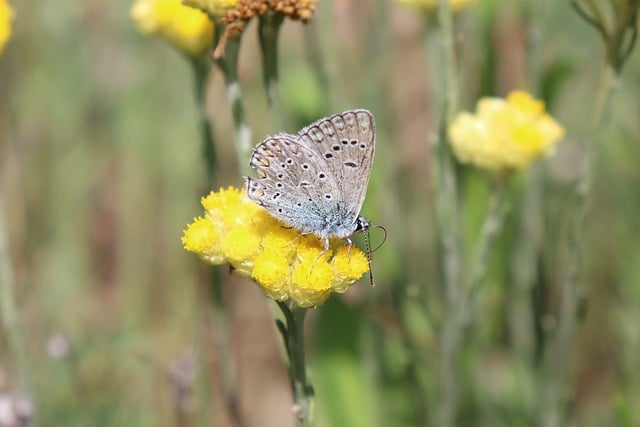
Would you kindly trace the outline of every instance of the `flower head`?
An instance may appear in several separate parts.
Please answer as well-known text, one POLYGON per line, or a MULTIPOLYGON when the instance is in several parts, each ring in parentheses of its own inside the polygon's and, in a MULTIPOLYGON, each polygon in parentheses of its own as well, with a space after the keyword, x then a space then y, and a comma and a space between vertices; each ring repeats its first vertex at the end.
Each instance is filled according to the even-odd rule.
POLYGON ((165 39, 181 50, 192 56, 199 56, 212 46, 213 34, 213 24, 207 15, 199 10, 183 5, 180 0, 136 0, 130 11, 130 15, 142 33, 150 35, 158 35, 165 39))
POLYGON ((248 21, 253 17, 257 15, 263 15, 269 11, 282 13, 291 19, 307 22, 311 17, 316 6, 317 0, 237 0, 235 8, 228 11, 222 21, 230 23, 236 20, 248 21))
MULTIPOLYGON (((316 6, 317 0, 237 0, 234 7, 227 10, 221 17, 221 23, 226 25, 225 30, 214 53, 214 57, 218 58, 223 55, 224 50, 227 39, 232 38, 239 37, 250 20, 257 16, 261 17, 271 13, 278 18, 279 25, 284 17, 287 17, 294 20, 299 20, 305 23, 311 18, 316 6)), ((201 0, 185 0, 191 2, 197 2, 201 0)), ((202 0, 202 3, 207 3, 207 0, 202 0)))
POLYGON ((13 18, 13 11, 9 4, 4 0, 0 0, 0 54, 3 50, 5 45, 11 34, 11 22, 13 18))
POLYGON ((507 99, 495 98, 481 98, 477 104, 475 115, 465 112, 459 113, 449 127, 450 142, 456 158, 463 163, 471 163, 478 167, 494 172, 509 172, 523 169, 540 156, 552 154, 556 145, 564 135, 564 129, 549 115, 545 111, 544 103, 535 99, 528 93, 521 91, 514 91, 508 95, 507 99))
MULTIPOLYGON (((438 5, 438 0, 397 0, 399 3, 413 7, 420 8, 431 11, 437 9, 438 5)), ((450 0, 450 6, 453 12, 457 12, 463 9, 471 4, 475 2, 475 0, 450 0)))
POLYGON ((263 290, 268 297, 280 301, 291 299, 300 307, 312 307, 321 304, 333 292, 344 292, 369 269, 365 255, 357 248, 343 245, 325 252, 323 243, 313 235, 302 235, 294 229, 286 228, 266 211, 247 198, 243 190, 229 187, 202 198, 202 204, 205 210, 204 216, 196 218, 185 230, 182 240, 185 249, 196 254, 206 262, 216 265, 229 263, 236 273, 252 278, 263 290))

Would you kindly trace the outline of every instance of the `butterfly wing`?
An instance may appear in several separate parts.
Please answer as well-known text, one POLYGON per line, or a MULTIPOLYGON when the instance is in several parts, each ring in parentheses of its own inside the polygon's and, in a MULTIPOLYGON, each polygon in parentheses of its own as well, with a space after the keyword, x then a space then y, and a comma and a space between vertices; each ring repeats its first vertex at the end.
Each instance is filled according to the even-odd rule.
POLYGON ((321 119, 304 128, 298 133, 301 143, 326 162, 329 171, 334 176, 343 199, 345 208, 351 216, 350 224, 354 222, 358 216, 365 198, 375 152, 375 123, 373 115, 365 109, 350 110, 321 119))
POLYGON ((298 136, 282 134, 267 138, 257 145, 250 159, 250 166, 257 171, 257 178, 246 178, 247 192, 249 198, 266 209, 275 217, 288 225, 308 233, 313 233, 324 239, 331 234, 331 221, 341 221, 332 217, 341 198, 340 189, 336 180, 327 168, 327 164, 318 153, 301 144, 298 136))

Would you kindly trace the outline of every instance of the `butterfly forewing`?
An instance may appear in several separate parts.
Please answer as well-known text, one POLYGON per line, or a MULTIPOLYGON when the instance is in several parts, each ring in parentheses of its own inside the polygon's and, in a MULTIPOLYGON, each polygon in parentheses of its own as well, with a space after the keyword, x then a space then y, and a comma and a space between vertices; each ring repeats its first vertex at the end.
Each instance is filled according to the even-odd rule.
POLYGON ((334 176, 342 196, 345 208, 352 216, 352 222, 359 215, 366 193, 375 151, 375 122, 372 114, 368 110, 359 109, 346 111, 317 121, 301 130, 298 134, 302 144, 314 152, 327 163, 328 168, 334 176))
POLYGON ((267 209, 272 215, 289 225, 302 230, 324 236, 320 231, 326 227, 327 216, 334 211, 341 198, 340 189, 336 180, 317 153, 304 146, 296 135, 281 134, 273 137, 268 137, 255 148, 250 160, 250 165, 258 174, 257 178, 247 178, 247 193, 249 198, 267 209))

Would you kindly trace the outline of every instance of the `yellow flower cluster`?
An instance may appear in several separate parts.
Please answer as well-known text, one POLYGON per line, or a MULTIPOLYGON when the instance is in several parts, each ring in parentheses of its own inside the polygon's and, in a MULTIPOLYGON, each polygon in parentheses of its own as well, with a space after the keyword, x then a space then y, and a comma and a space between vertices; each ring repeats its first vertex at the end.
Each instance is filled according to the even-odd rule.
POLYGON ((211 47, 213 39, 213 23, 206 14, 199 10, 183 5, 180 0, 136 0, 130 11, 130 15, 142 33, 150 35, 158 35, 165 39, 181 50, 194 57, 202 54, 211 47))
POLYGON ((293 300, 299 307, 314 307, 325 301, 332 292, 343 293, 369 269, 365 255, 358 248, 345 245, 324 252, 324 245, 316 236, 302 235, 294 229, 286 228, 266 211, 247 198, 245 192, 233 187, 210 193, 201 199, 206 215, 194 219, 184 232, 182 242, 185 249, 196 254, 206 262, 216 265, 228 262, 236 273, 250 277, 261 287, 268 297, 278 301, 293 300))
POLYGON ((9 4, 4 0, 0 0, 0 53, 2 53, 5 45, 10 36, 11 32, 11 22, 13 18, 13 11, 9 4))
MULTIPOLYGON (((433 10, 437 9, 438 5, 438 0, 398 0, 399 3, 413 7, 420 8, 428 10, 433 10)), ((475 2, 475 0, 451 0, 449 1, 452 12, 457 12, 461 10, 475 2)))
POLYGON ((528 167, 532 161, 543 155, 552 154, 556 145, 564 136, 565 131, 551 116, 546 113, 544 103, 535 99, 528 93, 521 91, 514 91, 508 95, 507 99, 495 98, 481 98, 477 104, 475 115, 464 111, 458 115, 449 127, 450 142, 456 158, 463 163, 470 163, 480 168, 499 173, 517 171, 528 167))

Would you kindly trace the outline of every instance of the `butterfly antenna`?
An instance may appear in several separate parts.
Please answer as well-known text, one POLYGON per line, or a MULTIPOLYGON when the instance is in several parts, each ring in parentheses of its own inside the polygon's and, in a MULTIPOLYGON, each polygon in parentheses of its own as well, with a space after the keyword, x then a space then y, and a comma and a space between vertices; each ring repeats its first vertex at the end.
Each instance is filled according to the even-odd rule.
MULTIPOLYGON (((370 229, 368 228, 367 227, 366 232, 364 237, 366 250, 366 254, 369 270, 370 285, 371 287, 375 287, 375 283, 372 270, 372 253, 370 243, 370 229)), ((385 231, 385 235, 386 237, 386 233, 385 231)))
POLYGON ((381 243, 372 250, 371 253, 373 253, 375 252, 386 242, 387 238, 387 231, 383 226, 377 225, 372 225, 372 226, 383 230, 384 234, 384 237, 381 243))

